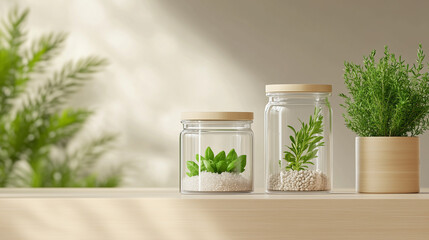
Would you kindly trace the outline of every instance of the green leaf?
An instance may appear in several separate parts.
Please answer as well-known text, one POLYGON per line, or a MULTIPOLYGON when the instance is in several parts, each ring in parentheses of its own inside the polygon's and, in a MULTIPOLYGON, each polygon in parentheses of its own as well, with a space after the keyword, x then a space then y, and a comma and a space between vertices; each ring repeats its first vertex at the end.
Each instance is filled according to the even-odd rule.
POLYGON ((215 164, 216 163, 220 161, 224 161, 226 158, 226 156, 225 151, 222 151, 216 155, 214 159, 215 164))
MULTIPOLYGON (((237 171, 243 172, 247 163, 247 156, 245 155, 238 156, 234 149, 230 150, 230 151, 226 157, 225 151, 221 151, 215 156, 210 147, 206 148, 206 156, 205 158, 197 154, 196 155, 197 163, 201 159, 200 171, 204 171, 216 173, 229 172, 239 172, 237 171), (213 155, 213 159, 207 159, 212 157, 213 155)), ((198 172, 195 174, 198 175, 198 172)))
POLYGON ((187 167, 190 171, 190 174, 193 176, 195 176, 199 174, 199 167, 195 162, 191 161, 187 161, 187 167))
POLYGON ((318 152, 317 148, 316 150, 315 150, 311 152, 307 153, 308 159, 308 160, 316 158, 316 156, 318 152))
POLYGON ((308 148, 308 152, 310 152, 314 150, 317 146, 316 144, 312 143, 310 143, 308 148))
POLYGON ((315 138, 314 139, 312 142, 312 143, 316 143, 320 142, 323 138, 323 136, 319 136, 315 138))
POLYGON ((247 161, 246 163, 246 155, 242 155, 238 157, 237 160, 237 169, 240 169, 240 172, 244 172, 247 161))
POLYGON ((289 136, 292 143, 295 144, 295 141, 293 136, 289 136))
POLYGON ((214 160, 214 154, 211 148, 209 147, 208 146, 205 152, 205 159, 210 160, 214 160))
POLYGON ((230 161, 230 162, 236 159, 237 159, 237 154, 235 150, 236 149, 232 149, 232 151, 231 149, 227 156, 228 161, 230 161))
POLYGON ((204 160, 206 159, 198 154, 196 154, 196 159, 198 163, 202 160, 204 160))
POLYGON ((295 158, 293 154, 289 152, 286 152, 285 156, 285 160, 288 162, 295 162, 295 158))
POLYGON ((216 166, 218 174, 219 173, 226 172, 227 170, 227 166, 228 166, 226 162, 224 161, 220 161, 218 162, 217 162, 216 166))
POLYGON ((289 128, 293 131, 294 135, 296 135, 296 131, 295 128, 294 128, 290 125, 288 125, 288 129, 289 128))
POLYGON ((236 166, 236 164, 237 160, 234 160, 228 164, 227 169, 228 172, 235 172, 236 166))
POLYGON ((210 160, 203 160, 204 165, 206 168, 208 172, 212 172, 212 173, 216 172, 215 168, 213 167, 215 166, 213 162, 210 160))

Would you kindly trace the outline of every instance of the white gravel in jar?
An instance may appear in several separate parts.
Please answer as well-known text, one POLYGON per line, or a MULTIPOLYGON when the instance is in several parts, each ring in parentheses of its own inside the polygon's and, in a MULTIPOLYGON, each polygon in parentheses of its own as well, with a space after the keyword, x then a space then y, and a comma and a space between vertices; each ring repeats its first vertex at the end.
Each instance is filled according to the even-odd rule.
POLYGON ((289 171, 283 171, 277 174, 272 174, 269 179, 268 186, 269 191, 324 191, 328 190, 328 177, 324 173, 319 170, 305 170, 297 171, 291 170, 289 171))
POLYGON ((219 192, 245 192, 252 191, 252 182, 241 174, 235 173, 224 172, 220 174, 216 173, 202 172, 197 176, 190 177, 186 176, 183 180, 182 185, 182 190, 187 191, 196 191, 219 192))

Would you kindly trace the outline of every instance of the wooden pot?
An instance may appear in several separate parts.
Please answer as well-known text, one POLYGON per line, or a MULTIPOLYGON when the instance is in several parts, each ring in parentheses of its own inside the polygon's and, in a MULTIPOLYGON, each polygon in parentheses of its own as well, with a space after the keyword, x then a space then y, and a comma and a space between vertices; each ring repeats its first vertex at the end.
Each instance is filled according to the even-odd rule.
POLYGON ((417 193, 420 191, 419 182, 419 137, 356 137, 356 173, 357 191, 361 193, 417 193))

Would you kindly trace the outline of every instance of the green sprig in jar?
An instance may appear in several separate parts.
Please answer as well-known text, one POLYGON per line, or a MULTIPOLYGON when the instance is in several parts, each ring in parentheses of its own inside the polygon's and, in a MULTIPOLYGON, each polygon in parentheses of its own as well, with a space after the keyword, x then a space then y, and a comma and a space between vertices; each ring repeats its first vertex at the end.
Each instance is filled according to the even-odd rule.
POLYGON ((266 94, 269 100, 265 110, 265 149, 266 189, 267 193, 284 192, 299 192, 330 191, 332 179, 331 175, 332 155, 332 139, 331 108, 328 99, 332 91, 332 85, 298 84, 266 85, 266 94))

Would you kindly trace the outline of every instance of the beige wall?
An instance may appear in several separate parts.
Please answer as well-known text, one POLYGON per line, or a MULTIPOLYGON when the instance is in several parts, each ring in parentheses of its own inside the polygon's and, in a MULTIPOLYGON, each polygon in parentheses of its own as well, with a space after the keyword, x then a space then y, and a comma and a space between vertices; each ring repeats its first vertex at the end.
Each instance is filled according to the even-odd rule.
MULTIPOLYGON (((219 1, 197 0, 148 1, 124 0, 106 1, 64 0, 12 1, 0 1, 1 14, 16 2, 31 7, 30 25, 32 36, 48 30, 63 30, 71 33, 63 59, 95 53, 108 57, 112 63, 110 68, 71 101, 74 106, 92 106, 98 111, 87 130, 88 135, 101 130, 113 130, 123 134, 115 154, 108 157, 112 161, 131 161, 133 166, 127 170, 128 177, 126 182, 127 186, 178 186, 178 135, 181 130, 180 111, 207 110, 255 111, 255 119, 253 127, 255 134, 255 174, 257 187, 263 186, 263 113, 266 102, 264 85, 271 83, 322 83, 333 84, 334 90, 332 99, 334 114, 334 187, 354 187, 354 134, 345 127, 341 114, 339 93, 345 91, 342 77, 343 62, 347 60, 358 62, 373 49, 381 51, 386 43, 395 52, 410 62, 415 60, 417 45, 421 42, 429 55, 429 44, 428 17, 429 1, 219 1)), ((422 186, 429 187, 429 132, 421 140, 422 186)))

